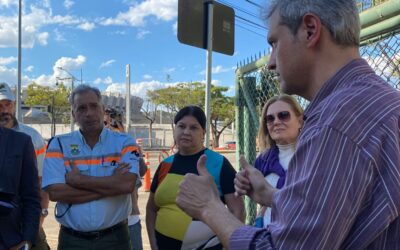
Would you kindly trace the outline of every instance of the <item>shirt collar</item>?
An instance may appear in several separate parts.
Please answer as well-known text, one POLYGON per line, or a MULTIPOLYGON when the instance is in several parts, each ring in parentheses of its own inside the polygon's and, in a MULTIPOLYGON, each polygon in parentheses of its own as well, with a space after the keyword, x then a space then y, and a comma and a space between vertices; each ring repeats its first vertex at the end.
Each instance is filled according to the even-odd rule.
MULTIPOLYGON (((108 129, 106 129, 103 125, 103 128, 101 134, 100 134, 98 143, 101 143, 106 140, 106 137, 109 132, 108 129)), ((79 128, 76 132, 80 139, 83 144, 86 144, 85 138, 84 137, 80 129, 79 128)))
POLYGON ((347 85, 352 84, 351 79, 358 78, 361 74, 370 73, 374 73, 374 72, 365 60, 361 58, 359 58, 351 61, 340 69, 338 72, 325 82, 314 98, 307 107, 304 112, 304 117, 309 117, 313 112, 326 97, 330 95, 337 90, 347 85), (353 69, 357 68, 357 70, 353 69))

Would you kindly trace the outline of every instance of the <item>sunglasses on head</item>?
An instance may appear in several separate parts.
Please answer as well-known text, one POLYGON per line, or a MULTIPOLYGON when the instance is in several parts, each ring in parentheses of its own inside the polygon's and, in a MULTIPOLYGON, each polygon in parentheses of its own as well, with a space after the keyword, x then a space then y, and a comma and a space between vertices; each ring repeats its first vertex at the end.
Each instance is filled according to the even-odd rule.
POLYGON ((266 123, 268 124, 272 124, 275 120, 276 118, 283 122, 285 122, 289 120, 291 116, 289 111, 281 111, 276 114, 276 116, 275 116, 272 114, 267 115, 265 118, 266 123))

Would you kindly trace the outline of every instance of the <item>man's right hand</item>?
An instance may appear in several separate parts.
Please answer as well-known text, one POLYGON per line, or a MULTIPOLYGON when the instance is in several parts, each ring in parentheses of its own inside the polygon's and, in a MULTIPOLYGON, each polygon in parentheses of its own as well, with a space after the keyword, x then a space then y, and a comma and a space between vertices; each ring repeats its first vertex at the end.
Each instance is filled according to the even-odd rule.
POLYGON ((113 175, 123 175, 129 172, 129 171, 131 167, 132 166, 128 163, 119 163, 117 168, 114 171, 113 175))
POLYGON ((240 165, 242 170, 237 173, 234 181, 235 187, 235 194, 239 196, 243 195, 247 195, 255 202, 262 205, 270 207, 272 202, 272 198, 274 194, 277 190, 268 183, 265 179, 262 173, 247 162, 243 155, 240 158, 240 165))

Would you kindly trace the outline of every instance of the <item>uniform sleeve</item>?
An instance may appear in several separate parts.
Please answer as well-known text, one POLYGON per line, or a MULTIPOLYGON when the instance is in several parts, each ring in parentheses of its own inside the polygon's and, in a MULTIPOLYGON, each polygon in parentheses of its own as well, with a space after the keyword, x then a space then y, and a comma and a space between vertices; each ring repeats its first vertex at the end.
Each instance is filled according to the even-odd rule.
POLYGON ((139 161, 140 157, 139 152, 139 148, 132 137, 124 134, 125 135, 118 135, 121 136, 126 136, 126 138, 124 141, 121 153, 121 162, 124 163, 128 163, 132 166, 131 167, 129 172, 132 173, 137 174, 135 175, 140 176, 139 171, 139 161))
POLYGON ((52 139, 46 152, 43 166, 42 189, 44 189, 50 185, 55 184, 64 184, 65 180, 66 168, 64 164, 64 155, 60 147, 59 138, 55 137, 56 138, 52 139))
POLYGON ((45 157, 46 149, 46 144, 42 137, 37 133, 34 143, 36 157, 37 159, 38 173, 40 178, 43 174, 43 166, 45 157))
POLYGON ((234 180, 236 173, 236 171, 228 160, 224 157, 223 165, 222 166, 220 176, 221 190, 224 195, 234 193, 235 191, 234 184, 234 180))

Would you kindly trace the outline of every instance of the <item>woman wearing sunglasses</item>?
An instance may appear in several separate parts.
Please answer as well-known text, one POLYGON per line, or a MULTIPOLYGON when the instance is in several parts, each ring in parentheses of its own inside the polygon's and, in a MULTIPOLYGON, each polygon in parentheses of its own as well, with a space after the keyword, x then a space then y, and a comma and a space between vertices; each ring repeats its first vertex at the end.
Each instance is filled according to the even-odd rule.
MULTIPOLYGON (((260 153, 255 162, 255 167, 261 171, 269 183, 279 189, 283 187, 289 163, 294 153, 297 139, 303 124, 303 110, 296 100, 291 96, 283 94, 278 96, 273 97, 267 101, 263 108, 259 130, 258 137, 260 153)), ((256 226, 261 227, 270 223, 271 219, 271 208, 261 207, 256 219, 256 226)))

